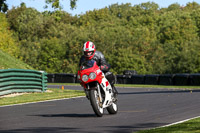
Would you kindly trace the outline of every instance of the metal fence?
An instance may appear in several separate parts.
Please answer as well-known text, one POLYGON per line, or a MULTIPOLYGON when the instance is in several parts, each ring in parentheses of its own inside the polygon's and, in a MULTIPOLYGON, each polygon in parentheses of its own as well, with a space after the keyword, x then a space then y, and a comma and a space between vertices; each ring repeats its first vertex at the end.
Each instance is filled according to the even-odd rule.
POLYGON ((4 70, 0 70, 0 96, 3 95, 12 93, 23 92, 44 92, 47 88, 47 73, 43 71, 28 70, 22 69, 2 69, 4 70))

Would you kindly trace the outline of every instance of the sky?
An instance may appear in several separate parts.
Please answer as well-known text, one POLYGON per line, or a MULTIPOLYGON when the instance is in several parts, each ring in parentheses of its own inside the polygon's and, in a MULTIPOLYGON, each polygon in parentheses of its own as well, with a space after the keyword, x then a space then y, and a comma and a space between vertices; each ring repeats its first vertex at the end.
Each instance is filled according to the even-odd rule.
MULTIPOLYGON (((62 5, 63 5, 63 10, 69 13, 74 16, 74 15, 85 14, 86 12, 91 10, 104 8, 109 6, 110 5, 118 3, 119 4, 131 3, 132 6, 140 4, 146 2, 154 2, 158 4, 160 8, 168 7, 170 5, 176 3, 180 4, 181 6, 185 6, 187 3, 192 2, 196 2, 200 4, 199 0, 78 0, 76 9, 72 10, 70 8, 70 0, 60 0, 62 5)), ((52 11, 52 8, 44 9, 45 4, 45 0, 6 0, 6 2, 8 5, 9 9, 10 9, 14 6, 16 7, 20 5, 20 3, 25 2, 27 7, 31 7, 36 9, 41 12, 48 10, 52 11)))

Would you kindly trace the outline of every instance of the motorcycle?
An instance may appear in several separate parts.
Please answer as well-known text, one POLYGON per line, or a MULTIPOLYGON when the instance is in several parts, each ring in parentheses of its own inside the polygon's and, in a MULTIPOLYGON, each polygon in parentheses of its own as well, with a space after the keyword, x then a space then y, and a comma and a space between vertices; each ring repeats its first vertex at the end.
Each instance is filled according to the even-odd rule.
POLYGON ((102 117, 104 112, 105 107, 106 108, 109 114, 116 114, 118 110, 117 101, 115 96, 114 95, 112 86, 106 78, 104 74, 100 69, 95 60, 89 60, 82 63, 79 71, 78 72, 78 79, 82 82, 80 83, 84 89, 86 96, 90 102, 93 109, 93 110, 98 117, 102 117))

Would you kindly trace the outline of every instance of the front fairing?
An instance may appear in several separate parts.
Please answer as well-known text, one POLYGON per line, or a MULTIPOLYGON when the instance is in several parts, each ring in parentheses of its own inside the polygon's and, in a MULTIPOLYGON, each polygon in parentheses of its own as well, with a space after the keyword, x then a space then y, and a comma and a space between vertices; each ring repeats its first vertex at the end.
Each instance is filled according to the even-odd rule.
MULTIPOLYGON (((89 87, 91 86, 89 85, 94 85, 89 83, 91 83, 98 82, 100 89, 101 87, 100 94, 102 91, 103 96, 102 107, 104 108, 109 107, 112 103, 112 97, 113 93, 112 92, 112 88, 110 84, 106 78, 105 77, 105 76, 100 69, 96 63, 97 62, 90 61, 92 62, 86 62, 86 63, 81 65, 80 70, 78 72, 80 78, 78 79, 81 81, 81 85, 85 88, 86 95, 88 95, 88 90, 93 89, 89 87), (96 74, 96 78, 92 80, 93 79, 88 79, 87 81, 83 81, 82 79, 83 75, 87 75, 89 78, 90 73, 94 73, 96 74), (88 63, 90 64, 87 64, 88 63)), ((96 87, 97 89, 98 91, 98 87, 96 87)))
POLYGON ((102 80, 102 72, 96 63, 96 61, 92 60, 88 60, 90 61, 87 61, 81 64, 80 70, 78 71, 79 79, 80 80, 85 84, 90 83, 88 82, 98 81, 100 84, 102 80), (91 73, 95 73, 96 74, 96 78, 94 79, 92 79, 88 78, 88 79, 87 81, 83 81, 82 79, 83 75, 87 75, 89 77, 89 76, 91 73))

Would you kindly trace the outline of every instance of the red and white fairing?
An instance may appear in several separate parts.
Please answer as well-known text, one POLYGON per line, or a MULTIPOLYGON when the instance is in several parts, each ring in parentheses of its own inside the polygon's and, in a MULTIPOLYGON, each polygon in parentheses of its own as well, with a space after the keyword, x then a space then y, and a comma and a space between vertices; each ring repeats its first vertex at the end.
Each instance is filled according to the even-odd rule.
MULTIPOLYGON (((98 83, 101 87, 103 90, 105 94, 105 98, 102 104, 102 107, 105 108, 111 105, 113 100, 112 97, 113 95, 112 88, 108 80, 106 79, 104 74, 100 69, 96 63, 95 61, 93 67, 85 69, 84 68, 80 68, 79 72, 78 70, 79 79, 81 82, 81 84, 84 88, 89 90, 91 88, 88 88, 87 84, 91 83, 92 82, 98 82, 98 83), (93 79, 90 78, 90 74, 93 73, 97 74, 95 75, 97 76, 93 79), (83 76, 88 76, 88 80, 83 79, 83 76)), ((80 66, 83 67, 85 66, 80 66)))
POLYGON ((106 78, 105 77, 103 73, 104 78, 102 80, 101 84, 100 84, 103 89, 105 93, 105 100, 103 104, 103 108, 104 108, 110 105, 112 100, 112 94, 113 96, 112 88, 110 84, 106 78))

